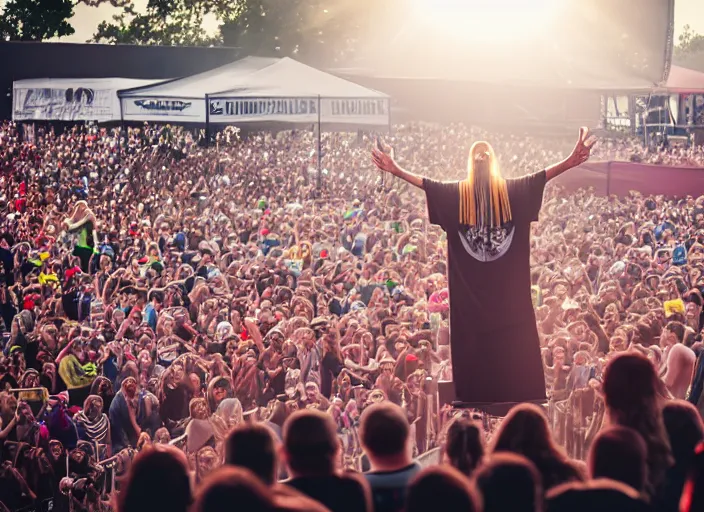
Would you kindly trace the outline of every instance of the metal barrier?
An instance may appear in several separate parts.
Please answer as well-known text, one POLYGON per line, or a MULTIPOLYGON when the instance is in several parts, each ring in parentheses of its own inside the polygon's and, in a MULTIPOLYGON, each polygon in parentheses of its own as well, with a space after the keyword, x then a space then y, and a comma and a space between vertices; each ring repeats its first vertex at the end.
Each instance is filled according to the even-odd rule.
MULTIPOLYGON (((440 425, 437 404, 437 398, 433 392, 425 393, 427 413, 411 422, 410 435, 412 442, 414 456, 420 458, 437 449, 440 443, 438 434, 440 425), (418 429, 423 429, 424 436, 420 436, 424 443, 418 444, 418 429)), ((364 471, 363 462, 363 450, 360 440, 357 426, 337 429, 342 448, 343 468, 360 472, 364 471)))
POLYGON ((442 460, 442 454, 440 446, 432 449, 417 457, 415 460, 424 468, 439 464, 442 460))
POLYGON ((548 416, 556 443, 564 447, 569 456, 577 460, 585 460, 588 452, 590 441, 590 435, 598 425, 600 416, 597 414, 598 400, 594 389, 588 387, 574 390, 564 400, 556 400, 552 397, 548 402, 548 416))

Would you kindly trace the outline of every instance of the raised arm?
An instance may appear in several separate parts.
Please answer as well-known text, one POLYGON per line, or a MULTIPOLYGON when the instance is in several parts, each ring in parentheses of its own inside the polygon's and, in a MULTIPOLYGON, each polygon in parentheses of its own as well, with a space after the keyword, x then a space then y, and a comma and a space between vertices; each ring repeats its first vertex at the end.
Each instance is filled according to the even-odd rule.
POLYGON ((589 130, 585 127, 581 127, 579 134, 579 138, 570 156, 561 162, 552 165, 546 168, 546 179, 549 181, 566 171, 572 168, 580 165, 588 160, 590 155, 590 151, 596 142, 595 138, 589 136, 589 130))
POLYGON ((423 189, 424 187, 424 178, 421 176, 405 170, 398 165, 394 159, 393 149, 385 153, 378 148, 374 148, 372 151, 372 161, 381 171, 386 172, 402 179, 415 187, 423 189))

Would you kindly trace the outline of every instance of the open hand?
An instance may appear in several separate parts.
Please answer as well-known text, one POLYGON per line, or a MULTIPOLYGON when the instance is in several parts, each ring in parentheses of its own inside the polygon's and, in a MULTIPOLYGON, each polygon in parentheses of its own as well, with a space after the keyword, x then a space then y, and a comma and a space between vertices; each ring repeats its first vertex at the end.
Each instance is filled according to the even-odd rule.
POLYGON ((596 142, 596 138, 590 136, 588 127, 581 127, 579 133, 579 138, 571 154, 568 159, 571 168, 580 165, 589 159, 591 150, 596 142))
POLYGON ((372 150, 372 161, 376 167, 383 171, 394 175, 399 168, 394 159, 394 152, 392 148, 378 141, 377 147, 372 150))

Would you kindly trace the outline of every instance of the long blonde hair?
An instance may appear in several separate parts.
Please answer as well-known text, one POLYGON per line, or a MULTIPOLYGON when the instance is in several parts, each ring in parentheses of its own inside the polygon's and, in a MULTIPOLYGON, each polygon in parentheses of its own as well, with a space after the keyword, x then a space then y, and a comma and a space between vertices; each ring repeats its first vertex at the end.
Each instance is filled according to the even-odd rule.
POLYGON ((460 222, 466 225, 484 227, 498 227, 512 220, 512 216, 506 182, 500 175, 497 158, 490 144, 484 141, 479 141, 474 143, 470 149, 467 166, 467 178, 459 183, 460 201, 460 222), (488 155, 490 175, 489 198, 484 188, 475 178, 475 169, 483 154, 488 155))

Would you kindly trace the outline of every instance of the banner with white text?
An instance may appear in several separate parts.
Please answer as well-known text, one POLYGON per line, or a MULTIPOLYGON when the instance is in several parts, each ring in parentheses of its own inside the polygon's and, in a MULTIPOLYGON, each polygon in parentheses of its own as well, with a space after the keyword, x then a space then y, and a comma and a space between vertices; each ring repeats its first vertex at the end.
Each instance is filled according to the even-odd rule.
POLYGON ((166 122, 183 123, 205 123, 206 119, 205 112, 205 99, 195 99, 163 98, 131 97, 121 97, 123 120, 128 121, 145 121, 162 123, 166 122))
POLYGON ((209 98, 209 115, 211 123, 226 124, 234 124, 252 122, 286 122, 302 124, 313 124, 319 121, 323 124, 385 126, 389 124, 389 98, 324 98, 320 99, 312 98, 209 98))

